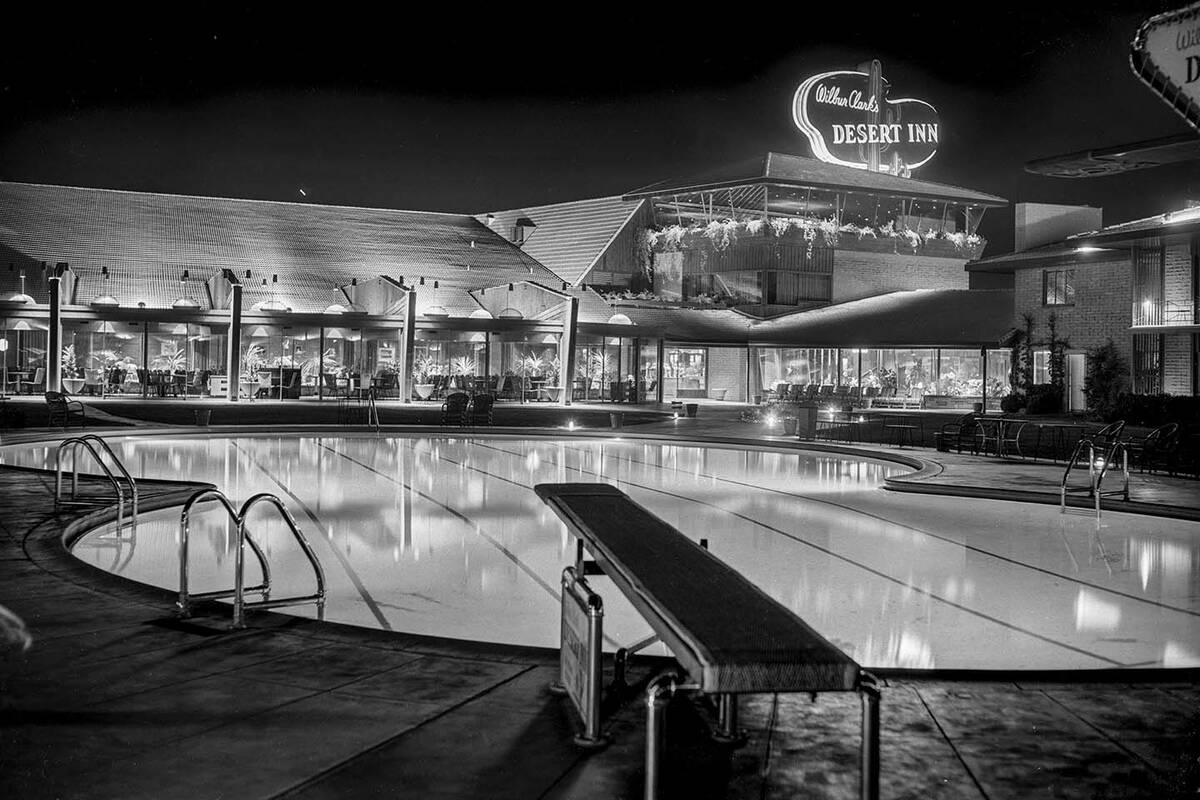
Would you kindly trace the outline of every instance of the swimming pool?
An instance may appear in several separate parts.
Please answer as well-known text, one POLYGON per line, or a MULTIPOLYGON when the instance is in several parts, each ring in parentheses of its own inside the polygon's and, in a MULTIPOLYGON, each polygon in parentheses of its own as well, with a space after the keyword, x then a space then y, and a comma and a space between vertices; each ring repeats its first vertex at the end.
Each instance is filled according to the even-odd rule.
MULTIPOLYGON (((260 490, 275 493, 288 505, 321 558, 330 583, 326 619, 413 633, 542 646, 557 646, 559 574, 573 559, 573 544, 562 525, 528 488, 539 482, 604 481, 615 484, 691 537, 708 539, 711 549, 867 667, 971 669, 1055 669, 1199 666, 1200 655, 1200 534, 1195 523, 1106 512, 1101 528, 1092 517, 1029 504, 891 493, 880 489, 885 476, 911 468, 885 461, 815 452, 686 445, 664 441, 520 437, 337 436, 113 437, 109 441, 136 476, 211 481, 239 501, 260 490)), ((175 590, 178 571, 177 510, 144 514, 135 533, 100 529, 79 540, 73 553, 86 562, 126 577, 175 590)), ((221 516, 212 510, 193 516, 192 591, 222 588, 232 583, 232 535, 221 516)), ((265 513, 250 524, 273 564, 277 596, 311 591, 312 573, 280 524, 265 513)), ((632 642, 650 631, 616 591, 605 592, 602 578, 595 583, 605 598, 608 647, 632 642)), ((43 445, 0 449, 3 463, 43 467, 52 451, 43 445)), ((304 606, 286 610, 306 616, 316 612, 304 606)), ((248 581, 258 572, 250 558, 248 581)))

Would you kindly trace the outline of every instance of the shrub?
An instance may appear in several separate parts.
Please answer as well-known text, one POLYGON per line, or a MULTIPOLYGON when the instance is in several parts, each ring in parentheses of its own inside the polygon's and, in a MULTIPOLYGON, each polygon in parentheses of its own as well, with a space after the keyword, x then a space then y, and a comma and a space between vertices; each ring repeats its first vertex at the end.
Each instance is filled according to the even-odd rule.
POLYGON ((1063 392, 1062 387, 1051 384, 1036 384, 1030 387, 1026 406, 1029 414, 1052 414, 1061 412, 1063 405, 1063 392))
POLYGON ((1128 366, 1110 337, 1105 344, 1088 351, 1087 363, 1088 367, 1085 379, 1084 392, 1089 412, 1092 416, 1105 421, 1116 419, 1115 409, 1118 397, 1128 386, 1128 366))
POLYGON ((1185 426, 1194 426, 1200 418, 1200 398, 1189 396, 1175 396, 1167 394, 1143 395, 1127 393, 1122 393, 1117 398, 1106 421, 1122 419, 1129 425, 1151 427, 1158 427, 1169 422, 1177 422, 1185 426))
POLYGON ((1003 413, 1014 413, 1026 407, 1026 395, 1015 392, 1001 397, 1000 406, 1003 413))

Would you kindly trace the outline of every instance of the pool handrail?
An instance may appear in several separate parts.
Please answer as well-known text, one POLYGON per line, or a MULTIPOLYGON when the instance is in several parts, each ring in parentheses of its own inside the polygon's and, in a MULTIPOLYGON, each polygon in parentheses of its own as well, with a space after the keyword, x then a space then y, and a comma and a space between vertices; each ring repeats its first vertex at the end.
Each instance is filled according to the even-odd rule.
POLYGON ((1098 447, 1092 439, 1082 438, 1077 442, 1072 455, 1068 458, 1060 486, 1060 514, 1066 513, 1066 498, 1069 491, 1086 492, 1093 501, 1095 515, 1098 521, 1101 516, 1101 500, 1103 496, 1121 495, 1123 500, 1129 501, 1128 449, 1125 442, 1116 439, 1106 446, 1098 447), (1075 467, 1080 466, 1080 457, 1086 448, 1089 481, 1087 486, 1073 489, 1068 487, 1069 478, 1075 467), (1120 489, 1103 491, 1103 481, 1109 470, 1119 465, 1123 478, 1123 483, 1120 489))
POLYGON ((323 619, 326 596, 324 571, 315 553, 296 523, 292 515, 277 496, 269 493, 259 493, 246 500, 238 514, 238 530, 235 548, 235 585, 234 594, 233 629, 245 628, 245 609, 247 605, 260 608, 270 608, 314 602, 317 606, 319 619, 323 619), (254 603, 246 603, 244 596, 244 542, 247 538, 246 523, 249 511, 256 505, 263 502, 274 506, 300 546, 313 569, 316 580, 316 593, 309 595, 300 595, 272 600, 266 598, 254 603))
MULTIPOLYGON (((235 525, 240 525, 240 518, 237 510, 225 494, 214 488, 198 490, 190 496, 182 508, 180 520, 180 569, 179 596, 177 602, 177 613, 180 618, 188 618, 191 613, 191 602, 197 600, 216 599, 234 596, 234 590, 220 590, 191 594, 189 590, 189 560, 190 514, 192 509, 197 503, 207 500, 215 500, 222 505, 235 525)), ((260 592, 264 599, 269 598, 271 575, 269 565, 262 550, 247 531, 245 538, 258 559, 263 579, 260 585, 245 588, 244 591, 260 592)))
POLYGON ((124 522, 125 494, 117 478, 93 445, 95 442, 107 454, 130 487, 131 503, 131 524, 136 526, 138 516, 139 494, 137 483, 120 459, 103 438, 94 433, 62 440, 55 449, 55 499, 56 505, 62 502, 62 457, 65 448, 71 456, 72 472, 72 484, 71 501, 77 501, 79 471, 77 451, 80 446, 86 448, 102 471, 112 484, 118 501, 118 511, 117 530, 123 529, 124 522))

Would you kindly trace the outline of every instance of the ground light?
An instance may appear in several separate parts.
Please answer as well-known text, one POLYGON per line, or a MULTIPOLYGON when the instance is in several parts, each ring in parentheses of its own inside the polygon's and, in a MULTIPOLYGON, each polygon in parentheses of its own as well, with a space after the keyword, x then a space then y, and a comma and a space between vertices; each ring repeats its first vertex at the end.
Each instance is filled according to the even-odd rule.
POLYGON ((569 419, 566 426, 569 431, 574 431, 576 428, 576 424, 574 419, 569 419))

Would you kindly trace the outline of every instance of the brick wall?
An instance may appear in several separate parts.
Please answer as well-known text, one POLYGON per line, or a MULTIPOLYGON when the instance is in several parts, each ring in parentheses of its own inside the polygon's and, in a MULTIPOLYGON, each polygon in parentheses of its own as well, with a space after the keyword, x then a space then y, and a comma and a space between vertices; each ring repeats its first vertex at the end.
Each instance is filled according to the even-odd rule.
POLYGON ((880 253, 841 249, 836 249, 833 257, 832 302, 837 303, 902 290, 939 288, 948 289, 969 289, 969 274, 964 270, 965 259, 931 257, 899 253, 880 253))
POLYGON ((1164 300, 1174 308, 1192 308, 1192 275, 1190 246, 1186 245, 1168 246, 1165 251, 1164 276, 1164 300))
POLYGON ((716 389, 727 389, 725 401, 747 401, 746 392, 748 361, 746 347, 709 347, 708 352, 708 387, 710 391, 716 389))
POLYGON ((1130 262, 1126 256, 1117 260, 1074 265, 1075 304, 1071 306, 1043 306, 1043 269, 1022 269, 1015 272, 1014 311, 1013 327, 1024 329, 1022 313, 1031 313, 1035 320, 1034 337, 1042 340, 1047 334, 1046 321, 1051 312, 1057 315, 1059 337, 1068 338, 1072 350, 1081 351, 1100 346, 1110 337, 1126 360, 1131 361, 1132 349, 1130 332, 1132 295, 1130 262))
POLYGON ((1166 333, 1164 339, 1164 359, 1163 392, 1176 395, 1190 395, 1192 391, 1191 362, 1191 333, 1166 333))

